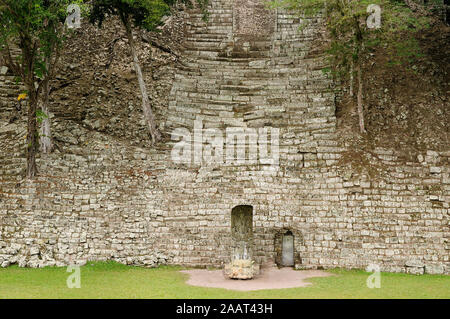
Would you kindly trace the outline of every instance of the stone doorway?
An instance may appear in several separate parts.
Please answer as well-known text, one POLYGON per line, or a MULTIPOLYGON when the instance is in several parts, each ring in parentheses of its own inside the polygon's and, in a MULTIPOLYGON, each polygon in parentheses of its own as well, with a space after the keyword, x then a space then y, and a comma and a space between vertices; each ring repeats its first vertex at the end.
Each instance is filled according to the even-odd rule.
POLYGON ((281 265, 287 267, 293 267, 294 265, 294 236, 291 231, 287 231, 282 237, 282 252, 281 265))
POLYGON ((275 262, 278 267, 296 267, 302 263, 299 253, 299 249, 303 244, 303 237, 301 233, 295 229, 283 228, 275 230, 274 239, 275 258, 275 262))
POLYGON ((249 205, 240 205, 233 208, 231 214, 231 223, 232 245, 232 260, 251 260, 253 256, 253 207, 249 205))

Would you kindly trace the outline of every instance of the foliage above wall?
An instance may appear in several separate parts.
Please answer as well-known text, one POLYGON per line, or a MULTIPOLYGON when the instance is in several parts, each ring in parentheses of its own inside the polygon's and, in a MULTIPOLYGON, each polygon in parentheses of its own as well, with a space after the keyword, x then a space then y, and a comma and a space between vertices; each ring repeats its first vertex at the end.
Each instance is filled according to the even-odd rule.
POLYGON ((358 86, 358 92, 357 96, 358 104, 359 124, 361 133, 366 133, 366 126, 364 122, 363 85, 362 65, 373 50, 378 47, 383 47, 390 57, 393 64, 401 64, 412 60, 423 55, 414 35, 430 28, 432 20, 430 11, 424 10, 415 13, 404 1, 388 0, 350 0, 346 1, 338 0, 274 0, 271 6, 285 8, 297 12, 299 16, 310 15, 319 15, 323 18, 327 28, 329 40, 327 49, 330 56, 330 69, 324 69, 343 79, 350 81, 350 94, 353 95, 353 83, 354 73, 356 73, 358 86))
MULTIPOLYGON (((49 82, 55 75, 62 45, 66 37, 67 30, 65 23, 69 4, 80 3, 83 1, 63 0, 58 1, 38 0, 0 0, 0 50, 2 54, 2 59, 10 70, 25 84, 29 98, 28 109, 27 162, 27 177, 32 178, 37 174, 36 157, 38 146, 38 128, 37 123, 39 119, 48 118, 46 114, 49 90, 48 86, 49 82), (20 48, 21 54, 16 59, 12 54, 12 48, 15 44, 20 48), (41 91, 44 91, 44 111, 37 109, 41 96, 41 91)), ((51 148, 47 140, 47 149, 51 148)))

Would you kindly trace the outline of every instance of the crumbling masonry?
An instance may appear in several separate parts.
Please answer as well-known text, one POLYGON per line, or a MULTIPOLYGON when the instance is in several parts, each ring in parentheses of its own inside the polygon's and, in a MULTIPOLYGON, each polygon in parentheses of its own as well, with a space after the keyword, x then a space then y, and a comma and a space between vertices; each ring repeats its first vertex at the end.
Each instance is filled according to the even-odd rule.
MULTIPOLYGON (((72 123, 74 129, 83 132, 91 142, 68 153, 57 153, 39 159, 40 176, 34 181, 26 181, 21 174, 25 166, 24 143, 25 125, 1 121, 0 127, 0 265, 5 266, 15 263, 25 266, 65 265, 93 260, 115 260, 122 263, 152 266, 159 264, 180 264, 190 266, 220 266, 230 261, 233 252, 232 209, 240 205, 251 206, 252 217, 251 254, 257 263, 281 263, 283 234, 293 235, 295 268, 301 269, 343 267, 348 268, 364 268, 370 264, 379 265, 383 271, 418 273, 449 273, 449 211, 450 185, 449 150, 425 152, 416 162, 401 162, 393 149, 377 149, 373 152, 383 164, 384 177, 374 178, 353 172, 340 162, 344 148, 337 140, 333 83, 321 70, 325 65, 324 56, 310 54, 311 43, 319 29, 314 18, 306 29, 298 31, 300 20, 283 11, 269 11, 257 0, 212 0, 209 21, 204 23, 200 11, 192 10, 187 13, 185 50, 172 87, 169 104, 158 120, 167 134, 180 127, 193 130, 194 120, 201 119, 205 128, 247 127, 252 128, 271 127, 280 128, 280 157, 278 167, 257 164, 233 165, 186 165, 174 163, 171 158, 172 142, 163 147, 148 149, 129 146, 72 123)), ((6 102, 17 90, 11 76, 7 74, 0 77, 3 111, 12 103, 6 102)))

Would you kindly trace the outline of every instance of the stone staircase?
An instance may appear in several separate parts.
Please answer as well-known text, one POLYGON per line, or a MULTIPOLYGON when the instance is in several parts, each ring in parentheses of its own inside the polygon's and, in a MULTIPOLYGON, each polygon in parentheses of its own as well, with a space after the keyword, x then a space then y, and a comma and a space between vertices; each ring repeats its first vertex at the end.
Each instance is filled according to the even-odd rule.
POLYGON ((186 33, 185 56, 180 64, 172 90, 166 127, 170 129, 177 127, 192 127, 194 118, 202 118, 206 128, 231 126, 260 127, 267 125, 280 127, 284 125, 299 126, 308 131, 315 126, 320 130, 332 130, 335 124, 332 94, 330 92, 331 82, 323 76, 321 69, 323 62, 320 57, 305 58, 308 51, 308 44, 314 35, 311 28, 299 33, 293 18, 285 13, 277 13, 277 29, 272 34, 259 36, 237 35, 233 33, 233 2, 213 1, 210 7, 210 17, 208 22, 202 22, 202 13, 195 11, 189 14, 186 33))
MULTIPOLYGON (((321 71, 326 65, 325 57, 321 55, 309 55, 312 42, 318 34, 317 19, 311 18, 307 27, 299 31, 301 20, 284 11, 267 11, 259 19, 274 29, 267 32, 263 29, 246 31, 245 27, 239 26, 239 0, 235 2, 216 0, 209 5, 209 21, 203 22, 201 11, 188 12, 184 55, 178 67, 169 102, 165 125, 166 132, 170 134, 177 127, 192 129, 197 118, 202 120, 204 129, 212 128, 241 127, 253 128, 270 127, 280 128, 280 153, 290 154, 309 153, 317 153, 320 147, 337 148, 334 134, 336 126, 334 96, 332 89, 332 81, 321 71)), ((281 155, 292 159, 301 158, 297 155, 291 156, 281 155)))

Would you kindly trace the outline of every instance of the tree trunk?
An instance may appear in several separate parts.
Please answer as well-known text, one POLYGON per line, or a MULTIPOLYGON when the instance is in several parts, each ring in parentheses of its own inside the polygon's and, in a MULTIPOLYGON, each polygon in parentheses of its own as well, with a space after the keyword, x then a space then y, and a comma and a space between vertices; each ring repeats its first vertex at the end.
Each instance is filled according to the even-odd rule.
POLYGON ((32 84, 27 83, 27 88, 29 93, 28 114, 27 137, 27 167, 26 176, 28 179, 32 179, 36 176, 37 172, 36 159, 37 148, 38 143, 37 139, 38 131, 37 133, 36 112, 38 100, 37 94, 33 81, 32 84))
POLYGON ((360 133, 366 133, 365 125, 364 121, 363 100, 363 90, 362 75, 362 71, 361 66, 358 62, 357 69, 358 87, 357 104, 359 120, 360 133))
POLYGON ((49 103, 49 81, 50 80, 46 79, 43 84, 43 96, 42 111, 45 115, 41 125, 40 138, 40 149, 42 153, 46 154, 51 153, 53 149, 53 145, 51 135, 51 128, 50 117, 48 109, 49 103))
POLYGON ((145 118, 148 125, 149 130, 152 140, 152 144, 156 143, 161 139, 161 135, 157 127, 156 128, 155 118, 151 108, 146 86, 143 76, 138 57, 135 49, 133 36, 132 31, 130 20, 126 20, 122 22, 124 22, 126 30, 130 48, 136 73, 138 78, 139 84, 140 89, 142 97, 142 106, 145 118))
POLYGON ((350 91, 349 93, 352 98, 354 95, 354 63, 355 62, 351 61, 350 70, 350 91))

